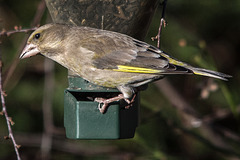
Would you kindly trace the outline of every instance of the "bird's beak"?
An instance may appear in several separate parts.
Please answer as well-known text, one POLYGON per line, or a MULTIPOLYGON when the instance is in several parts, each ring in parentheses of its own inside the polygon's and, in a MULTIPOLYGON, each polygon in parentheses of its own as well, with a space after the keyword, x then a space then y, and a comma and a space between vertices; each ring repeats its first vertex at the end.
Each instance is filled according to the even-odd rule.
POLYGON ((34 44, 29 43, 29 44, 26 45, 21 54, 19 58, 22 59, 30 57, 35 55, 39 53, 40 53, 40 52, 36 45, 34 44))

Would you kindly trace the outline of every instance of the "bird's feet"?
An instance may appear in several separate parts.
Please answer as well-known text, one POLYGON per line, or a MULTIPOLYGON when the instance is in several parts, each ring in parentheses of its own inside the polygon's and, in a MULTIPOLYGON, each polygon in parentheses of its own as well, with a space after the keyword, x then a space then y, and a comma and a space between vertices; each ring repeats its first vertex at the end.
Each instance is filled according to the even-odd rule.
POLYGON ((118 96, 111 98, 107 99, 99 97, 98 97, 93 100, 99 103, 98 108, 99 110, 102 114, 105 113, 110 103, 124 99, 128 104, 128 105, 124 107, 127 109, 129 109, 134 101, 136 96, 136 94, 134 94, 133 99, 132 97, 131 101, 128 99, 124 98, 123 94, 119 94, 118 96), (101 105, 102 104, 104 105, 101 105))

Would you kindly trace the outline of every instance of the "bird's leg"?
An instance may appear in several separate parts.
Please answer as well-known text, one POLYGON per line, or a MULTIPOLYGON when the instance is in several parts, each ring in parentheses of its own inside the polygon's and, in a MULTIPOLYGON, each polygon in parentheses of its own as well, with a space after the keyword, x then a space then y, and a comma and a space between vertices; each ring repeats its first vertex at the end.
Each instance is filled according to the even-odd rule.
POLYGON ((131 105, 131 104, 134 100, 136 96, 136 95, 135 93, 131 101, 126 98, 124 98, 123 94, 119 94, 118 96, 111 98, 107 99, 98 97, 93 100, 99 103, 98 108, 101 113, 105 113, 106 110, 110 103, 124 99, 129 105, 124 108, 128 109, 131 105), (103 104, 102 106, 100 105, 103 104))

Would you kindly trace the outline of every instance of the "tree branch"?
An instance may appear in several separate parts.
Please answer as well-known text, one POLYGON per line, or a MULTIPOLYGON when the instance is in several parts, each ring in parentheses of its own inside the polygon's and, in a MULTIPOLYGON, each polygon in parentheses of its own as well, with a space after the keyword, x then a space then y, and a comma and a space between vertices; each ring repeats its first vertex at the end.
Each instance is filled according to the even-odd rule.
POLYGON ((163 26, 166 27, 165 14, 166 8, 167 0, 164 0, 162 4, 163 8, 162 10, 162 14, 159 27, 158 33, 155 37, 151 37, 152 41, 157 40, 157 47, 160 48, 160 40, 162 28, 163 26))
POLYGON ((9 133, 9 136, 5 137, 5 139, 11 138, 9 139, 11 139, 14 146, 14 147, 16 154, 18 160, 21 160, 19 152, 20 145, 17 145, 16 141, 15 140, 11 126, 12 125, 15 123, 13 122, 11 117, 9 117, 7 111, 5 102, 5 98, 3 98, 7 95, 6 94, 3 90, 2 85, 2 67, 1 52, 0 53, 0 88, 1 98, 2 110, 1 114, 5 116, 6 120, 9 133))

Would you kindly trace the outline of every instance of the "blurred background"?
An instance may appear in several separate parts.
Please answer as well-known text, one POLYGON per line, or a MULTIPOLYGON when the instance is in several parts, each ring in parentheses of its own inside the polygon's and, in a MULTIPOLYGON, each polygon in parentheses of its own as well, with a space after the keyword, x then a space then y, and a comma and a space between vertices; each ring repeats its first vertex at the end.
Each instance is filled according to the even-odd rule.
MULTIPOLYGON (((219 0, 203 1, 180 0, 176 1, 168 1, 165 18, 168 23, 162 31, 160 48, 174 57, 193 65, 219 71, 234 76, 228 82, 197 76, 169 76, 164 79, 149 85, 146 91, 141 92, 140 123, 133 139, 119 140, 72 140, 66 139, 63 124, 63 103, 64 89, 68 87, 67 76, 67 70, 54 62, 46 60, 43 56, 36 56, 30 59, 18 61, 19 56, 29 34, 25 33, 17 33, 7 36, 0 36, 0 52, 3 63, 3 88, 7 95, 6 104, 8 113, 15 123, 12 127, 17 143, 21 145, 20 152, 22 159, 72 159, 141 159, 200 160, 204 159, 219 160, 233 160, 240 159, 240 119, 239 115, 240 75, 239 54, 240 44, 240 1, 236 0, 226 1, 219 0)), ((22 26, 22 28, 31 28, 39 24, 43 25, 52 21, 43 0, 0 0, 0 31, 7 31, 14 30, 14 26, 22 26)), ((4 136, 9 134, 4 116, 0 116, 0 159, 6 160, 17 159, 11 140, 5 140, 4 136)), ((152 43, 151 38, 157 34, 161 16, 162 7, 160 4, 152 21, 145 41, 156 46, 156 41, 152 43)))

